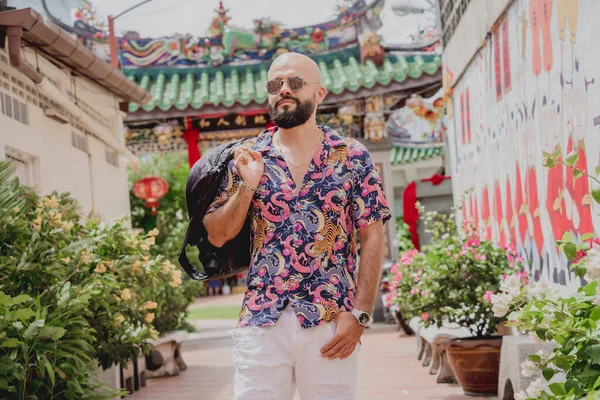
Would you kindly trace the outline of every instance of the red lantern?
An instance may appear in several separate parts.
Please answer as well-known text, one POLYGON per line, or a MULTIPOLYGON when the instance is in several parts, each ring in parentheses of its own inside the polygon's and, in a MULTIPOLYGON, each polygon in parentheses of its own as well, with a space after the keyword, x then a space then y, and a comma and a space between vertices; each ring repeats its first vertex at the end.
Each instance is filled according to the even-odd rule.
POLYGON ((164 196, 168 191, 168 184, 163 178, 151 176, 143 178, 135 182, 132 189, 134 195, 138 198, 146 201, 145 207, 152 209, 152 215, 155 216, 157 212, 156 209, 158 208, 159 204, 158 200, 164 196))

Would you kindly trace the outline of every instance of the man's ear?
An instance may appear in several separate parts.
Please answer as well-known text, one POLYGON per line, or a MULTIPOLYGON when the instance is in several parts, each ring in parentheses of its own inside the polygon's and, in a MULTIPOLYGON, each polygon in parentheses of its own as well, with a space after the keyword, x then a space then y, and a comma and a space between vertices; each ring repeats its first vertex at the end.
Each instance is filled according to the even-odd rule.
POLYGON ((320 86, 317 92, 316 99, 316 101, 317 105, 322 103, 324 100, 327 94, 327 90, 322 86, 320 86))

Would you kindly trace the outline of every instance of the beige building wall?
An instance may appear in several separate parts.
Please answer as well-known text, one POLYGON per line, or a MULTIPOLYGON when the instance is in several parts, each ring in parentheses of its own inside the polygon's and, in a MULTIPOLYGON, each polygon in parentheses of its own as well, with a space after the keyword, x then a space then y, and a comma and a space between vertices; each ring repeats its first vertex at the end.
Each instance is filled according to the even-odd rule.
MULTIPOLYGON (((126 160, 76 122, 64 109, 38 93, 34 83, 9 64, 7 50, 0 50, 0 160, 8 159, 16 162, 19 166, 17 174, 25 184, 36 188, 39 193, 44 195, 54 191, 71 193, 79 202, 84 216, 91 212, 98 213, 108 219, 130 214, 130 210, 127 179, 126 160), (54 112, 61 121, 47 115, 54 112)), ((25 58, 31 65, 38 66, 42 74, 67 95, 88 115, 105 128, 105 132, 123 142, 123 113, 118 110, 118 97, 84 77, 72 76, 70 68, 50 62, 40 54, 36 55, 32 50, 24 48, 25 58)))

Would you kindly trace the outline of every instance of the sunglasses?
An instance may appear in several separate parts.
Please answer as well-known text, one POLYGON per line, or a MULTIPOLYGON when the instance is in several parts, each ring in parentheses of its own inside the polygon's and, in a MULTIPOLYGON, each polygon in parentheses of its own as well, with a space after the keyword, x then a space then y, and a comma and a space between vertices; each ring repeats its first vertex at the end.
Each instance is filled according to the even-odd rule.
POLYGON ((278 78, 274 79, 267 82, 266 88, 268 93, 272 95, 278 94, 281 90, 285 82, 287 81, 289 86, 292 91, 298 91, 302 89, 306 83, 313 83, 320 84, 320 82, 312 81, 307 81, 297 76, 293 76, 285 80, 278 78))

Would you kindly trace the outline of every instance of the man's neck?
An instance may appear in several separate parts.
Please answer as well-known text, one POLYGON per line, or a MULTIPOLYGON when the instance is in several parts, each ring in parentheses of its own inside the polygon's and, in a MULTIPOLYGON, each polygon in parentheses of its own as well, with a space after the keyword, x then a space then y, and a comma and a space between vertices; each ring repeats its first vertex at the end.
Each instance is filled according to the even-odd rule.
POLYGON ((281 145, 289 149, 304 149, 312 147, 320 142, 323 137, 323 131, 317 127, 315 123, 311 124, 309 120, 307 123, 290 129, 285 129, 279 128, 278 132, 279 136, 278 140, 281 145))

